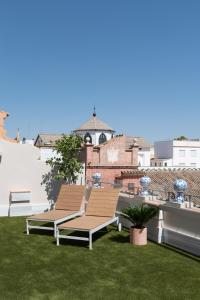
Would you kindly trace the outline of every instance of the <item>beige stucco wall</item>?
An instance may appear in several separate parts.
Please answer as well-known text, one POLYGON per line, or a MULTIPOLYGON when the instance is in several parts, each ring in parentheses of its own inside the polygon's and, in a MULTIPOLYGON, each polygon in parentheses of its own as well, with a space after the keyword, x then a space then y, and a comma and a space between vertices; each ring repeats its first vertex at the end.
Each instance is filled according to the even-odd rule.
MULTIPOLYGON (((39 212, 42 212, 50 207, 56 199, 60 184, 57 182, 49 180, 42 184, 43 180, 44 182, 44 175, 48 175, 51 170, 44 160, 41 160, 40 149, 29 144, 21 144, 4 141, 0 141, 0 154, 1 158, 0 165, 0 216, 13 215, 28 215, 39 212), (31 191, 30 202, 24 203, 19 202, 17 203, 13 203, 10 207, 10 193, 14 191, 31 191)), ((84 168, 83 171, 78 177, 77 184, 85 184, 84 168)))
MULTIPOLYGON (((8 213, 9 202, 10 192, 12 191, 31 190, 31 199, 30 203, 33 208, 33 211, 43 210, 49 206, 48 196, 45 190, 45 185, 41 185, 42 180, 42 176, 50 170, 44 161, 39 160, 40 154, 39 149, 31 145, 25 144, 16 144, 4 141, 0 141, 0 153, 1 157, 0 170, 0 215, 7 215, 8 213)), ((30 212, 30 208, 28 211, 30 212)))

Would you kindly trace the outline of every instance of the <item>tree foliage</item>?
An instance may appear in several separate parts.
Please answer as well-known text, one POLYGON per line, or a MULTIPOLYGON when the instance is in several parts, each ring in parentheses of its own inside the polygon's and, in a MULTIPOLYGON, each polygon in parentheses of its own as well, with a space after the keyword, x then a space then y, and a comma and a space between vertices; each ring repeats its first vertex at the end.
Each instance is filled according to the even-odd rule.
POLYGON ((176 140, 180 141, 184 140, 188 140, 188 138, 187 137, 182 135, 182 136, 177 137, 176 140))
POLYGON ((51 159, 47 160, 47 164, 49 164, 55 171, 55 179, 61 180, 65 180, 68 183, 74 183, 78 177, 78 175, 81 171, 83 167, 82 162, 81 162, 79 157, 81 145, 82 141, 83 141, 81 137, 76 135, 70 134, 72 135, 63 135, 63 137, 55 142, 55 147, 54 149, 57 155, 51 159))

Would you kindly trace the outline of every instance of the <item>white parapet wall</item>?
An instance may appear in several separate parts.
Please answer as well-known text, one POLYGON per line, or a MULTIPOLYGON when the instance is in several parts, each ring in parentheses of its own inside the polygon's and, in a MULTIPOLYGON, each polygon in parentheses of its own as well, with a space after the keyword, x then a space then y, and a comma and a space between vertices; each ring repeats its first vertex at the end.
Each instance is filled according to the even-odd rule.
MULTIPOLYGON (((200 209, 196 208, 180 208, 167 203, 164 205, 162 201, 156 200, 151 197, 144 197, 129 195, 122 192, 119 198, 118 205, 117 209, 119 212, 130 204, 134 204, 138 205, 144 203, 150 204, 159 207, 159 212, 158 216, 154 218, 147 224, 148 232, 148 239, 149 239, 158 243, 164 243, 175 247, 188 252, 195 255, 200 256, 200 209)), ((130 229, 131 223, 125 219, 121 217, 120 220, 123 226, 130 229)))
POLYGON ((163 210, 162 238, 162 242, 174 246, 183 250, 189 252, 198 256, 200 256, 200 209, 179 208, 171 206, 166 205, 159 206, 161 210, 163 210))

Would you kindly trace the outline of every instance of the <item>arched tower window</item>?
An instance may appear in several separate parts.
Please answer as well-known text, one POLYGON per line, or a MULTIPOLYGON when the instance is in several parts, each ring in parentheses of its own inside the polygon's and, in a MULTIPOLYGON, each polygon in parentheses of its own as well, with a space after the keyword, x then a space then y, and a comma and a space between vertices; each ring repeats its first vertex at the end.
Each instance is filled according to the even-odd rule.
POLYGON ((107 140, 106 135, 104 133, 100 133, 102 134, 99 136, 99 144, 105 143, 107 140))
POLYGON ((84 139, 85 143, 90 142, 88 143, 92 144, 92 138, 89 132, 87 132, 84 137, 84 139), (89 138, 89 139, 88 140, 88 138, 89 138))

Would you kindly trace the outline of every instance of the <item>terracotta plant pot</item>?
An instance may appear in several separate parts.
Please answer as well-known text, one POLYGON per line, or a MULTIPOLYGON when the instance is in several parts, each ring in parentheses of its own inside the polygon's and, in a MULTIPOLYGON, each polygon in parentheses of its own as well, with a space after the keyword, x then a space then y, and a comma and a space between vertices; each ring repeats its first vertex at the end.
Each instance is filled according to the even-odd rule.
POLYGON ((145 227, 140 229, 138 228, 131 227, 130 230, 130 243, 134 245, 146 245, 147 243, 147 228, 145 227))

